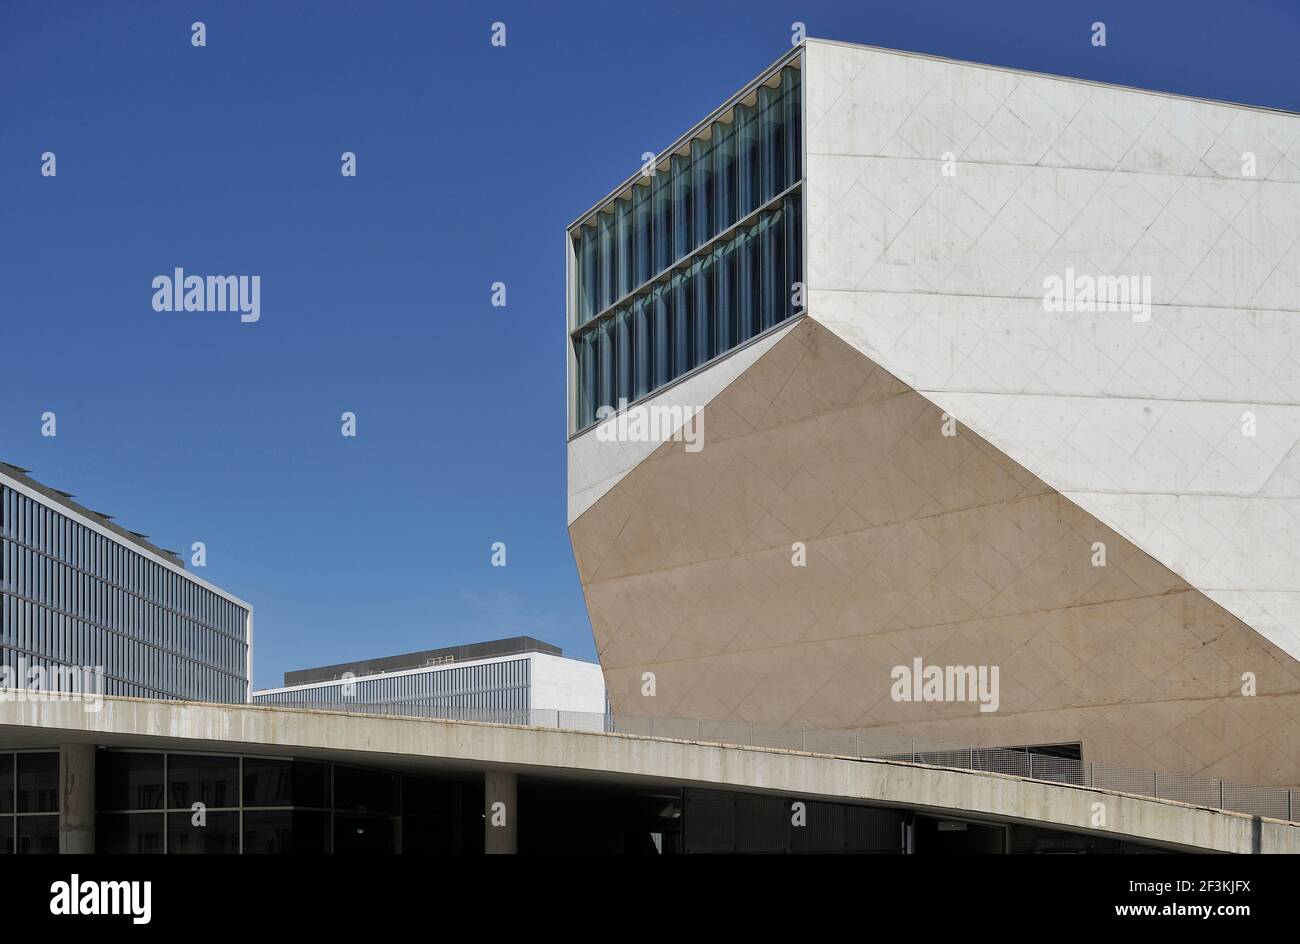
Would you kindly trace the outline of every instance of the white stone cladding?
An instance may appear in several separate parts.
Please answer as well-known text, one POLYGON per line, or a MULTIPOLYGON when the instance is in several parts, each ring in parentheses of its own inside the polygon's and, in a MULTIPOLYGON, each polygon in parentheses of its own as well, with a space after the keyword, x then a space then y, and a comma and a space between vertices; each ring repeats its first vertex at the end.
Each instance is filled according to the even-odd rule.
POLYGON ((804 59, 809 314, 1292 655, 1300 658, 1300 231, 1300 115, 1212 102, 810 39, 804 59), (1149 312, 1050 312, 1044 306, 1045 278, 1077 274, 1150 278, 1149 312), (1254 155, 1255 177, 1242 175, 1247 155, 1254 155))

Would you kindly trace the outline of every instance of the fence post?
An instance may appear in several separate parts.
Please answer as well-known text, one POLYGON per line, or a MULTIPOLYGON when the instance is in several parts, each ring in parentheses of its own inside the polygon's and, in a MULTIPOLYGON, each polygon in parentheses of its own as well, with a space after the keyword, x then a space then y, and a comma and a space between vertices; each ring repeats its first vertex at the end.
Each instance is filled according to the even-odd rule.
POLYGON ((806 751, 807 747, 806 740, 806 726, 801 729, 801 750, 806 751))
POLYGON ((1224 810, 1224 783, 1220 778, 1219 783, 1219 791, 1220 795, 1219 802, 1219 808, 1224 810))
POLYGON ((860 759, 862 758, 861 741, 861 736, 860 732, 855 732, 855 754, 860 759))
POLYGON ((1033 777, 1033 755, 1032 751, 1028 753, 1028 776, 1031 780, 1033 777))
POLYGON ((912 762, 917 763, 916 742, 915 737, 911 737, 911 748, 912 762))

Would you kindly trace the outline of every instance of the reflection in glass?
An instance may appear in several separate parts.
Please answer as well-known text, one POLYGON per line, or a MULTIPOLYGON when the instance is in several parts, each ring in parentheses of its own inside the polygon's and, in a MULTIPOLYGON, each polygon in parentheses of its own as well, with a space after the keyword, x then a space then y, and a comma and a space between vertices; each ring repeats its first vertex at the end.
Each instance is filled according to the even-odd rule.
POLYGON ((21 854, 59 854, 59 840, 58 835, 59 815, 16 816, 18 839, 17 848, 21 854))
POLYGON ((40 753, 17 753, 17 788, 18 812, 58 812, 58 783, 59 755, 55 752, 40 753))
POLYGON ((0 813, 12 813, 14 809, 14 774, 16 759, 13 754, 0 754, 0 813))
POLYGON ((238 811, 216 811, 208 810, 201 815, 190 811, 168 813, 167 832, 168 854, 238 854, 240 850, 240 815, 238 811))
POLYGON ((294 810, 247 810, 244 814, 244 854, 325 854, 329 848, 330 816, 326 812, 294 810))
POLYGON ((184 810, 199 802, 208 807, 237 807, 239 803, 239 758, 202 755, 169 754, 168 758, 169 808, 184 810))
POLYGON ((163 800, 163 755, 159 753, 145 753, 110 751, 97 751, 96 785, 97 795, 97 809, 103 811, 161 809, 163 800))
POLYGON ((96 816, 96 854, 160 854, 164 851, 163 840, 163 813, 101 813, 96 816))
POLYGON ((797 184, 802 176, 801 94, 799 69, 793 65, 783 68, 733 108, 596 212, 573 233, 575 328, 582 329, 598 317, 601 322, 575 334, 577 427, 582 430, 594 422, 599 408, 641 398, 790 316, 794 309, 787 301, 794 283, 802 280, 797 184), (688 263, 689 256, 725 233, 725 245, 710 245, 703 258, 688 263), (610 308, 627 300, 631 305, 611 315, 610 308), (728 233, 739 224, 744 232, 728 233))
POLYGON ((341 810, 353 810, 366 813, 395 812, 397 808, 397 776, 391 773, 338 766, 334 770, 335 808, 341 810))
POLYGON ((329 806, 329 765, 310 762, 256 758, 244 758, 244 807, 291 806, 325 808, 329 806))
POLYGON ((801 204, 798 194, 790 194, 752 219, 633 298, 629 306, 617 308, 581 329, 573 341, 577 364, 577 420, 580 430, 595 422, 603 405, 617 409, 623 401, 633 402, 802 311, 794 295, 795 283, 802 281, 801 204))

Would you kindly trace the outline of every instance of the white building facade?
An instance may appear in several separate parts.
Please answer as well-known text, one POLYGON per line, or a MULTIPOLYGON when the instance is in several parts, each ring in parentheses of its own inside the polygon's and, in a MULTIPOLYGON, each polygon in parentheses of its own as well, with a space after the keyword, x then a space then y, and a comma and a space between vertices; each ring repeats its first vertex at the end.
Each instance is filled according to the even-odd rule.
MULTIPOLYGON (((254 692, 253 704, 331 708, 454 719, 528 723, 533 720, 556 725, 558 715, 575 724, 589 718, 594 729, 601 729, 606 706, 603 678, 598 665, 565 657, 552 647, 549 652, 519 644, 502 648, 515 650, 479 658, 459 658, 450 654, 430 656, 422 652, 405 661, 419 664, 382 671, 368 670, 365 665, 331 667, 332 678, 254 692)), ((394 665, 402 666, 402 657, 394 657, 394 665)))
POLYGON ((925 738, 943 744, 1040 748, 1116 766, 1271 784, 1300 783, 1300 115, 834 42, 808 39, 661 153, 652 176, 670 178, 662 228, 654 183, 636 174, 569 227, 569 530, 614 711, 925 738), (908 668, 996 675, 999 689, 974 698, 901 697, 893 683, 908 668), (678 221, 735 217, 728 195, 759 180, 761 192, 722 233, 680 243, 678 221), (763 221, 781 202, 800 243, 764 238, 763 221), (782 267, 790 304, 769 317, 766 274, 782 267), (640 413, 694 418, 690 437, 628 417, 640 413), (726 264, 734 232, 760 235, 758 256, 726 264), (688 339, 684 370, 640 372, 688 339), (670 266, 640 282, 647 239, 655 260, 665 244, 670 266), (628 403, 602 397, 628 388, 628 403))

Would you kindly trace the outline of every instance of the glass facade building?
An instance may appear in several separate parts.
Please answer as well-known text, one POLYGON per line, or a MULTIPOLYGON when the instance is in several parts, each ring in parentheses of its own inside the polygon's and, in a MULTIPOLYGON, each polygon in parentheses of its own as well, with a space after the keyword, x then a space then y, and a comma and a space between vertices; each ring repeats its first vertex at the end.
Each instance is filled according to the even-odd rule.
POLYGON ((518 724, 557 723, 558 715, 601 731, 607 706, 603 673, 598 664, 565 657, 561 648, 527 637, 504 639, 285 673, 285 687, 254 692, 251 701, 256 705, 342 710, 432 718, 518 724), (468 656, 466 662, 453 661, 459 656, 468 656))
POLYGON ((802 311, 803 252, 802 205, 802 86, 797 58, 773 70, 659 160, 652 171, 627 184, 570 229, 570 341, 573 352, 574 432, 593 426, 602 407, 617 409, 642 399, 802 311))
POLYGON ((432 717, 496 717, 529 712, 532 660, 519 658, 461 666, 439 667, 306 685, 253 694, 253 704, 326 708, 377 705, 432 717))
POLYGON ((58 667, 94 667, 102 670, 102 694, 218 702, 247 702, 249 690, 251 607, 185 572, 178 558, 68 500, 67 496, 40 485, 9 465, 0 467, 0 664, 11 667, 21 685, 28 669, 43 668, 46 684, 58 689, 58 667))
POLYGON ((483 852, 482 777, 430 777, 298 759, 100 749, 96 765, 96 852, 112 854, 269 854, 478 853, 483 852))
POLYGON ((53 854, 59 852, 59 753, 47 751, 0 751, 0 854, 53 854))

